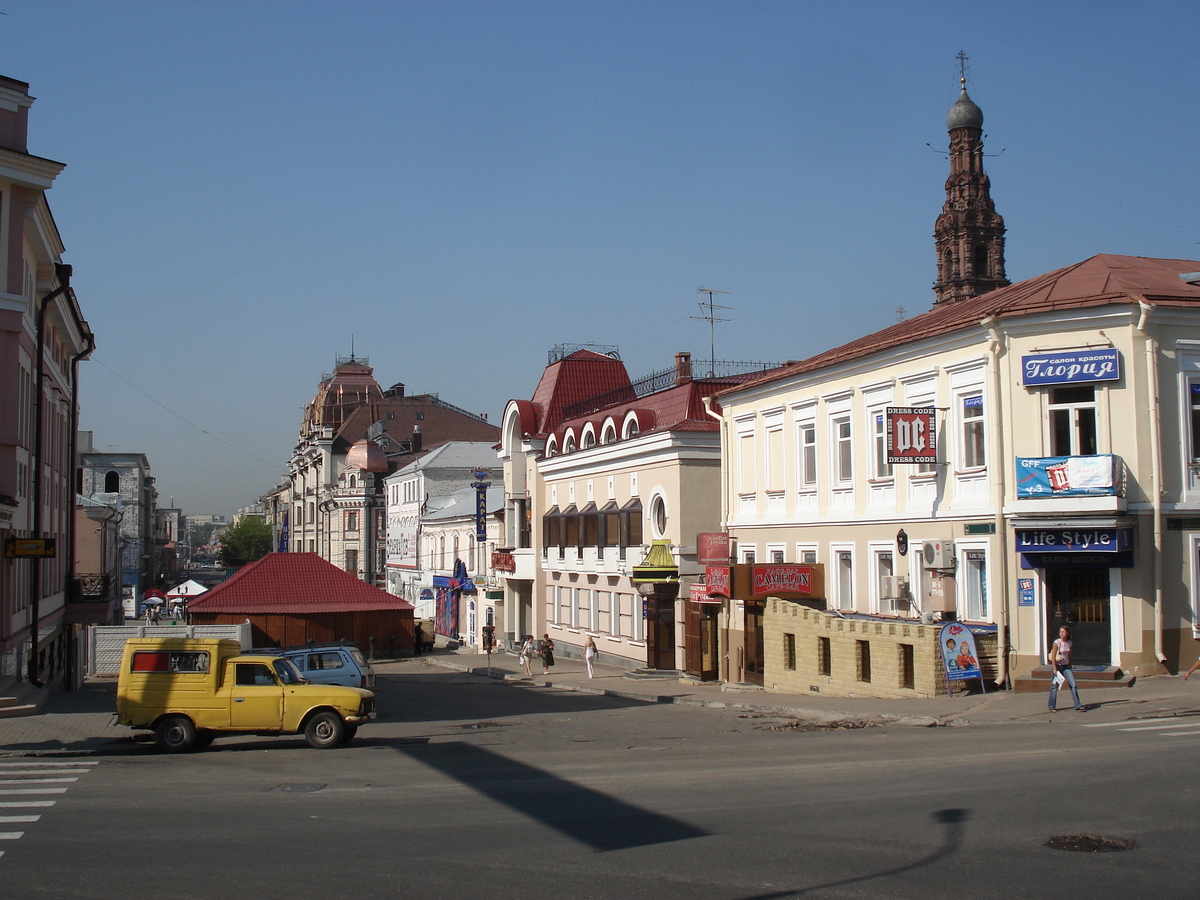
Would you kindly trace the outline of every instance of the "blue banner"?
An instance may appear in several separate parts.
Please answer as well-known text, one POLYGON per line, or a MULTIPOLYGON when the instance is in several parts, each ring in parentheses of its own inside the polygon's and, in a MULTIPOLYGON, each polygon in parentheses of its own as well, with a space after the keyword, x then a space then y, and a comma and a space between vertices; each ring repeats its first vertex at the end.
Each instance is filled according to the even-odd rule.
POLYGON ((1030 355, 1022 356, 1022 382, 1025 387, 1042 385, 1091 383, 1118 380, 1120 376, 1120 355, 1117 349, 1094 349, 1090 350, 1030 355))
POLYGON ((1054 496, 1116 496, 1116 458, 1110 454, 1101 455, 1030 458, 1016 458, 1016 486, 1018 498, 1032 498, 1054 496))

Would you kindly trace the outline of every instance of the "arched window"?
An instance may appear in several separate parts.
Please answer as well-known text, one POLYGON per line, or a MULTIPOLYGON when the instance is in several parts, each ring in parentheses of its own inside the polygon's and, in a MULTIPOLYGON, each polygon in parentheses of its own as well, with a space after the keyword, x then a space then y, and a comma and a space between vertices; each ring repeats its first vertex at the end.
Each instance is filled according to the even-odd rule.
POLYGON ((575 451, 576 447, 575 439, 573 434, 569 434, 566 438, 564 444, 564 453, 570 453, 575 451))
POLYGON ((629 439, 639 434, 640 430, 635 419, 630 419, 626 426, 624 438, 629 439))
POLYGON ((357 487, 357 483, 356 476, 350 474, 348 481, 348 487, 353 489, 357 487))
POLYGON ((596 445, 594 430, 589 429, 584 432, 582 439, 582 448, 587 449, 596 445))
POLYGON ((605 424, 601 438, 601 444, 608 444, 616 442, 616 430, 614 425, 610 422, 605 424))
POLYGON ((980 245, 975 247, 974 252, 974 261, 973 274, 977 277, 989 277, 989 254, 987 245, 980 245))
POLYGON ((944 277, 948 279, 954 275, 953 256, 952 251, 948 248, 944 251, 943 258, 943 271, 944 277))
POLYGON ((120 480, 119 473, 115 471, 110 471, 105 475, 104 488, 104 492, 109 493, 119 493, 120 489, 120 480))

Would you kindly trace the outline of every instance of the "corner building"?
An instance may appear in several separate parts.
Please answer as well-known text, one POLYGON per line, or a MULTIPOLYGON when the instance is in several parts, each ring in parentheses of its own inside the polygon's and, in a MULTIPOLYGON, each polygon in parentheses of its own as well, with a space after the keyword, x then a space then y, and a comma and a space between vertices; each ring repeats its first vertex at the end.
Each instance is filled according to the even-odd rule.
POLYGON ((1192 629, 1200 608, 1200 261, 1098 255, 1080 263, 975 297, 936 304, 931 311, 717 395, 722 407, 723 515, 739 561, 762 559, 825 563, 825 612, 770 598, 763 605, 759 640, 764 648, 763 684, 768 689, 888 697, 945 693, 932 619, 959 620, 974 630, 987 681, 1028 685, 1062 624, 1073 627, 1076 663, 1108 679, 1174 672, 1196 660, 1192 629), (930 461, 890 466, 887 455, 904 441, 889 407, 932 414, 930 461))

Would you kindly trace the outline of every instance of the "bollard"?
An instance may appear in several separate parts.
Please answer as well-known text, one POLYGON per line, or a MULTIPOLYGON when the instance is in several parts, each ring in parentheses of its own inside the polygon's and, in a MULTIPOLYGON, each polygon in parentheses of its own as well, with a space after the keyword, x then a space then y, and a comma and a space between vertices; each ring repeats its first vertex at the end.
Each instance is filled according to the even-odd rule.
POLYGON ((375 660, 375 637, 370 635, 369 640, 369 654, 368 658, 371 662, 375 660))

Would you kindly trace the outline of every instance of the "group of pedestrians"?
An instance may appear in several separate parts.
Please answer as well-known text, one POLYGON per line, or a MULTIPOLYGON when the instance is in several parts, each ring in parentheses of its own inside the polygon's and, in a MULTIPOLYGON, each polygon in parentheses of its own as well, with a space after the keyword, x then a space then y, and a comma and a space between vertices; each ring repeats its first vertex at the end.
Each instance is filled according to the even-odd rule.
MULTIPOLYGON (((550 668, 555 665, 554 654, 555 644, 548 634, 544 634, 541 641, 535 640, 533 635, 527 635, 520 649, 519 654, 525 674, 525 676, 533 677, 532 667, 534 659, 540 659, 542 663, 541 675, 548 675, 550 668)), ((594 664, 598 654, 598 649, 593 639, 589 636, 584 649, 584 656, 589 678, 594 678, 594 664)))

